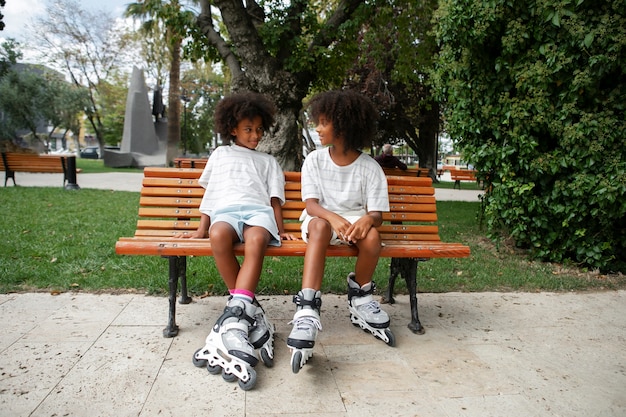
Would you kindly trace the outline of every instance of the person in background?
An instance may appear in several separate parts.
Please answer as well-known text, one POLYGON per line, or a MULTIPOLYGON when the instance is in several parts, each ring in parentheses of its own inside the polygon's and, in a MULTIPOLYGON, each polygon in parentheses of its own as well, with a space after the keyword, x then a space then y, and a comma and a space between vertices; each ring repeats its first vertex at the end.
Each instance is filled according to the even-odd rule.
POLYGON ((382 153, 374 158, 382 168, 398 168, 402 170, 407 170, 407 165, 401 161, 393 155, 393 147, 389 144, 384 144, 382 148, 382 153))

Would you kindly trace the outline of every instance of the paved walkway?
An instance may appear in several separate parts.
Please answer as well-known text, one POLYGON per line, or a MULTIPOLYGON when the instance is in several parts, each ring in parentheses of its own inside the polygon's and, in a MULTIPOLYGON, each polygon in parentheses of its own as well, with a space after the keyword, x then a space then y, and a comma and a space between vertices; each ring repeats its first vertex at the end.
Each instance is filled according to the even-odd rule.
POLYGON ((274 368, 257 365, 258 379, 255 389, 247 392, 192 364, 192 353, 203 345, 205 336, 226 302, 224 297, 195 298, 192 304, 178 306, 179 337, 163 339, 161 331, 166 321, 167 299, 133 294, 114 295, 33 293, 0 295, 0 416, 223 416, 227 417, 288 416, 357 417, 368 416, 471 417, 526 417, 530 416, 577 417, 624 417, 626 413, 626 291, 593 293, 466 293, 420 294, 420 314, 427 331, 423 336, 413 335, 406 326, 410 319, 408 297, 400 296, 394 306, 387 306, 398 345, 393 349, 349 324, 345 295, 323 295, 322 329, 312 358, 298 374, 292 374, 286 341, 294 308, 289 296, 261 297, 261 301, 277 329, 274 368))
MULTIPOLYGON (((319 335, 313 359, 296 375, 292 374, 286 341, 294 308, 290 296, 261 297, 261 301, 277 329, 274 368, 257 367, 258 385, 251 391, 242 391, 236 383, 228 383, 191 363, 192 352, 201 347, 209 330, 225 305, 225 297, 194 298, 191 304, 178 306, 177 321, 181 329, 177 338, 162 338, 162 330, 167 320, 167 298, 133 294, 114 295, 71 293, 56 295, 44 293, 0 294, 0 416, 226 416, 230 417, 283 416, 355 417, 368 416, 471 417, 626 417, 626 291, 578 293, 457 293, 419 294, 420 317, 427 330, 424 336, 413 335, 406 326, 410 316, 408 296, 399 296, 395 305, 385 307, 391 316, 398 347, 391 348, 349 324, 345 295, 323 295, 322 318, 323 330, 319 335)), ((80 188, 139 190, 142 174, 109 174, 78 174, 80 188)), ((60 186, 63 179, 50 174, 18 174, 18 184, 25 186, 60 186), (49 182, 41 184, 39 175, 45 175, 49 182)), ((449 190, 458 199, 466 190, 449 190)))

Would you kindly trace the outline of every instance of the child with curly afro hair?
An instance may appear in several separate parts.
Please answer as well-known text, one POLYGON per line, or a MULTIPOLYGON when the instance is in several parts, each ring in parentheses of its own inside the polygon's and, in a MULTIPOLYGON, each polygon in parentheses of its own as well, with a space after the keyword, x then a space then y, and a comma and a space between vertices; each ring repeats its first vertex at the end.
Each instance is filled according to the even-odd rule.
POLYGON ((198 181, 206 190, 200 205, 200 222, 197 230, 182 237, 191 238, 209 238, 216 266, 231 295, 223 313, 207 337, 205 347, 197 351, 193 361, 200 364, 208 362, 221 367, 228 373, 237 371, 235 376, 242 381, 258 361, 255 349, 266 349, 269 353, 260 357, 265 361, 272 357, 273 345, 273 331, 255 297, 255 293, 260 279, 264 256, 268 245, 280 246, 283 239, 295 239, 292 235, 285 233, 281 207, 285 200, 284 189, 285 185, 284 174, 281 167, 273 156, 256 150, 266 131, 273 125, 275 110, 271 101, 257 93, 246 92, 227 96, 218 103, 215 112, 215 125, 218 132, 229 139, 230 145, 220 146, 212 152, 198 181), (235 255, 234 246, 240 243, 245 246, 245 255, 241 265, 235 255))
MULTIPOLYGON (((308 107, 323 147, 308 154, 302 168, 301 183, 302 197, 306 208, 301 217, 302 238, 307 242, 304 264, 301 291, 293 298, 296 305, 292 331, 288 339, 288 345, 293 349, 292 354, 300 349, 303 364, 314 345, 317 332, 321 327, 319 312, 321 304, 321 288, 328 245, 350 244, 359 248, 354 271, 348 274, 348 304, 354 324, 356 320, 363 320, 371 327, 385 330, 389 325, 389 317, 371 297, 375 287, 372 278, 380 255, 381 239, 376 227, 382 224, 382 212, 389 211, 389 205, 386 178, 382 169, 374 159, 360 150, 369 144, 376 133, 377 112, 370 100, 364 96, 353 91, 329 91, 313 96, 308 107)), ((292 356, 292 371, 299 369, 292 356)))

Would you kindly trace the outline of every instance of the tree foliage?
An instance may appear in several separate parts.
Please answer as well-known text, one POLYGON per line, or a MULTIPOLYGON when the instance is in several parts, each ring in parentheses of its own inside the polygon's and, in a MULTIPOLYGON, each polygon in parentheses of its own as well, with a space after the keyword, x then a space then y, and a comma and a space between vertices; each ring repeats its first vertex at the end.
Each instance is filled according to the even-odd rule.
MULTIPOLYGON (((425 0, 418 3, 413 0, 395 0, 384 2, 379 2, 358 38, 358 56, 353 66, 348 72, 344 82, 348 87, 363 92, 371 98, 379 110, 379 135, 375 145, 406 143, 417 153, 421 167, 436 168, 436 144, 439 127, 439 107, 432 94, 428 81, 428 75, 434 59, 435 41, 431 31, 431 20, 433 11, 438 3, 434 0, 425 0)), ((435 170, 431 174, 435 179, 435 170)))
POLYGON ((105 130, 101 87, 107 85, 117 72, 126 56, 124 54, 124 46, 119 35, 121 31, 116 31, 113 18, 104 12, 92 13, 82 8, 80 4, 74 0, 56 0, 46 6, 46 15, 36 19, 35 24, 38 29, 34 33, 42 57, 58 68, 65 70, 74 84, 88 89, 90 104, 86 112, 90 124, 102 148, 105 130))
POLYGON ((447 130, 462 148, 465 158, 476 166, 493 186, 485 198, 487 223, 493 234, 503 232, 541 259, 559 262, 572 260, 582 265, 612 270, 626 270, 626 169, 624 141, 626 134, 626 4, 622 1, 600 0, 478 0, 474 1, 442 0, 437 15, 436 35, 441 49, 434 77, 445 106, 447 130))

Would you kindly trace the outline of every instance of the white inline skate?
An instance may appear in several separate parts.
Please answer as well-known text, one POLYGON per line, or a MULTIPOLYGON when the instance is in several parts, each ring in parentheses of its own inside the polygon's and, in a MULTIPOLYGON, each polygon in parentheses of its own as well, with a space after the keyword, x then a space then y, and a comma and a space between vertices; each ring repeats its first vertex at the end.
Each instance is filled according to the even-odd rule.
POLYGON ((260 358, 266 367, 271 368, 274 364, 273 360, 274 354, 274 337, 275 327, 268 319, 263 309, 257 299, 254 297, 253 304, 257 309, 254 315, 254 324, 249 330, 249 340, 252 345, 258 352, 260 358))
POLYGON ((364 331, 369 332, 376 337, 380 339, 390 346, 395 346, 395 337, 389 328, 390 320, 388 314, 380 308, 380 304, 373 299, 372 295, 376 287, 374 282, 370 282, 362 287, 355 281, 355 275, 352 271, 348 276, 348 302, 351 321, 353 325, 361 327, 364 331))
POLYGON ((294 296, 293 301, 296 305, 296 312, 290 324, 294 324, 292 330, 287 340, 287 343, 292 352, 291 359, 292 372, 297 374, 312 355, 318 330, 322 330, 320 319, 320 310, 322 302, 321 297, 321 292, 313 289, 304 289, 294 296))
POLYGON ((234 298, 229 301, 222 314, 218 319, 206 339, 205 346, 194 353, 193 360, 194 365, 200 367, 206 366, 207 370, 212 374, 222 373, 223 379, 229 382, 237 380, 240 388, 247 391, 256 385, 256 372, 253 368, 258 362, 255 350, 249 341, 248 334, 250 326, 254 323, 254 317, 258 308, 252 304, 239 299, 234 298))

